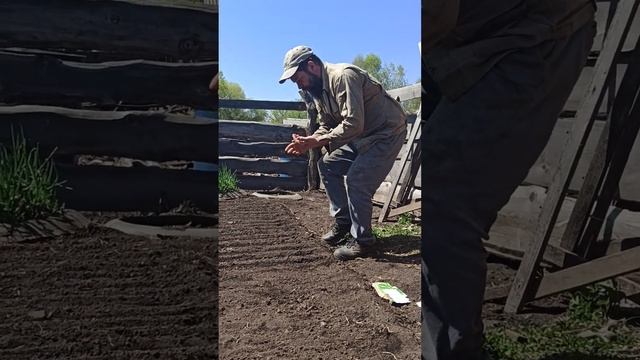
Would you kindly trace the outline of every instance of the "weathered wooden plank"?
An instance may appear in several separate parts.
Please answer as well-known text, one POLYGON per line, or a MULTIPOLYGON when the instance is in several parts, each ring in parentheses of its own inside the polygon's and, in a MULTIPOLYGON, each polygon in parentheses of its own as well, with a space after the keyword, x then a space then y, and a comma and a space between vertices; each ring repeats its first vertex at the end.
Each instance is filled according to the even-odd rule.
POLYGON ((257 122, 243 121, 219 120, 219 132, 221 138, 225 138, 249 140, 255 142, 290 142, 292 139, 292 133, 303 135, 307 133, 304 129, 294 125, 280 125, 257 122))
POLYGON ((422 97, 421 96, 422 92, 422 88, 421 83, 417 83, 405 87, 388 90, 387 89, 387 93, 393 98, 400 101, 404 101, 422 97))
MULTIPOLYGON (((321 181, 318 166, 318 161, 323 157, 319 148, 315 148, 308 151, 307 190, 315 190, 320 188, 321 181)), ((304 101, 307 108, 307 113, 308 123, 306 129, 307 134, 313 134, 319 129, 318 116, 318 111, 310 95, 307 91, 299 90, 299 94, 304 101)))
POLYGON ((96 1, 50 0, 44 5, 40 0, 0 1, 0 13, 4 14, 0 29, 0 47, 19 47, 55 50, 60 49, 81 50, 95 59, 120 59, 137 58, 161 60, 187 60, 214 61, 218 59, 218 22, 217 7, 192 4, 173 5, 169 2, 115 1, 96 1))
POLYGON ((284 177, 262 176, 244 176, 240 175, 238 178, 240 188, 248 190, 272 190, 277 188, 282 190, 297 191, 301 191, 306 189, 307 183, 306 177, 284 177))
POLYGON ((218 139, 220 156, 235 156, 258 157, 286 156, 284 150, 289 142, 254 142, 223 138, 218 139))
MULTIPOLYGON (((531 245, 531 234, 534 230, 535 221, 540 215, 542 208, 547 196, 545 188, 534 186, 519 186, 511 197, 507 204, 500 210, 496 221, 491 229, 489 238, 487 242, 499 248, 509 249, 515 254, 523 254, 531 245)), ((640 234, 640 212, 620 209, 612 206, 605 217, 606 225, 600 232, 598 239, 598 243, 606 242, 610 243, 608 253, 619 251, 640 234)), ((576 198, 566 197, 563 202, 551 235, 544 257, 549 263, 562 264, 564 256, 556 257, 551 248, 560 245, 561 238, 567 226, 568 221, 576 203, 576 198)))
POLYGON ((551 186, 534 234, 530 250, 525 255, 512 285, 509 296, 505 305, 505 312, 512 313, 517 312, 522 306, 531 288, 533 280, 536 275, 535 271, 541 260, 567 189, 578 162, 579 157, 586 141, 586 136, 591 128, 594 116, 602 99, 609 72, 614 63, 615 56, 622 47, 624 34, 628 28, 628 22, 635 14, 639 3, 634 0, 621 0, 619 4, 602 51, 596 64, 595 76, 591 84, 591 89, 578 110, 572 132, 564 149, 561 156, 561 166, 554 176, 551 186))
POLYGON ((217 172, 211 172, 187 170, 173 170, 150 167, 136 167, 130 168, 106 166, 78 166, 58 165, 56 169, 60 180, 65 180, 64 187, 58 189, 57 193, 67 208, 79 210, 128 211, 165 211, 175 207, 188 200, 200 209, 209 212, 217 212, 217 172))
POLYGON ((191 63, 173 63, 139 60, 135 60, 90 64, 60 60, 53 57, 0 52, 0 67, 11 70, 0 73, 0 101, 6 103, 78 106, 82 103, 95 103, 103 105, 116 105, 121 101, 125 104, 153 104, 168 105, 179 104, 205 109, 217 109, 217 96, 208 90, 209 79, 218 71, 217 62, 191 63))
MULTIPOLYGON (((525 180, 525 184, 532 184, 542 186, 549 186, 556 170, 560 165, 560 155, 562 151, 562 147, 567 141, 570 134, 573 123, 573 119, 559 119, 545 148, 535 163, 530 170, 525 180)), ((621 188, 620 195, 621 199, 640 202, 640 137, 638 137, 635 143, 624 173, 620 183, 621 188)), ((569 185, 569 190, 574 191, 579 191, 585 178, 590 162, 594 155, 596 150, 597 141, 602 133, 605 123, 601 121, 596 121, 593 125, 574 174, 569 185)))
POLYGON ((565 291, 571 290, 579 287, 626 274, 640 270, 640 264, 637 259, 640 259, 640 247, 634 248, 593 260, 586 263, 555 272, 546 274, 542 279, 536 292, 535 291, 534 299, 550 296, 565 291))
POLYGON ((397 216, 408 212, 419 210, 421 209, 421 201, 416 201, 418 202, 413 202, 406 205, 401 206, 397 208, 391 209, 388 214, 389 219, 391 217, 397 216))
POLYGON ((137 112, 133 111, 119 112, 78 110, 50 107, 28 106, 16 106, 14 107, 0 107, 0 143, 10 143, 12 131, 16 133, 22 132, 30 143, 39 143, 42 152, 48 153, 55 149, 57 155, 85 154, 94 155, 108 155, 160 161, 179 160, 192 160, 217 162, 217 123, 213 121, 181 115, 174 115, 157 112, 137 112))
POLYGON ((304 102, 298 101, 281 101, 259 100, 247 100, 225 99, 219 99, 219 108, 240 109, 257 109, 280 110, 290 110, 305 111, 306 109, 304 102))
POLYGON ((219 156, 219 164, 224 165, 233 171, 240 173, 244 172, 270 174, 285 174, 294 177, 305 177, 307 174, 307 169, 308 163, 306 159, 284 158, 276 158, 272 159, 262 158, 247 158, 228 156, 219 156))

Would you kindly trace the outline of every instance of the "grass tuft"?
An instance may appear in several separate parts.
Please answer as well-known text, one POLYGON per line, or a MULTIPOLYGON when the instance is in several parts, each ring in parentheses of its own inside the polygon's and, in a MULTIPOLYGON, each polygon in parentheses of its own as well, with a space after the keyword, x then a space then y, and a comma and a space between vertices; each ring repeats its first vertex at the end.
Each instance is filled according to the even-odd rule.
POLYGON ((637 335, 637 329, 629 328, 624 320, 613 320, 608 317, 610 310, 617 305, 619 298, 617 291, 612 287, 602 283, 594 285, 573 293, 566 315, 551 323, 535 326, 531 325, 514 328, 496 327, 487 330, 485 347, 496 359, 509 360, 609 360, 636 359, 640 358, 640 339, 637 335))
POLYGON ((399 217, 397 222, 392 224, 376 225, 373 226, 372 231, 375 237, 379 239, 394 236, 416 236, 421 234, 421 228, 419 222, 417 223, 411 215, 407 214, 403 214, 399 216, 399 217))
POLYGON ((237 178, 234 172, 226 166, 222 164, 219 168, 218 179, 218 186, 219 194, 225 194, 239 190, 238 182, 237 178))
POLYGON ((0 223, 7 223, 14 226, 27 220, 44 218, 62 212, 62 206, 56 198, 55 189, 62 184, 58 182, 53 165, 50 161, 50 157, 45 159, 41 158, 37 147, 29 148, 23 135, 17 136, 12 135, 12 141, 10 147, 0 145, 0 223))

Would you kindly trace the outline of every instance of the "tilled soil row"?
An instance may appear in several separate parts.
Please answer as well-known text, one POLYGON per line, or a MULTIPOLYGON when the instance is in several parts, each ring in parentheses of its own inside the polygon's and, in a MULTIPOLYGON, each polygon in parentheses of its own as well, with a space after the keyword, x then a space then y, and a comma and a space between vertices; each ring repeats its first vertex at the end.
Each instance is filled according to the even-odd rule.
POLYGON ((220 201, 220 242, 219 255, 220 277, 220 359, 228 360, 243 359, 394 359, 411 359, 419 357, 419 328, 416 317, 416 306, 393 307, 376 296, 368 280, 350 267, 349 263, 338 263, 333 259, 330 249, 324 246, 315 233, 306 230, 282 202, 251 197, 220 201))
POLYGON ((94 227, 72 236, 52 238, 33 243, 9 243, 0 241, 0 348, 0 359, 123 359, 127 358, 146 359, 211 359, 217 355, 217 299, 215 270, 209 260, 215 254, 216 239, 165 238, 161 240, 127 235, 111 230, 94 227))

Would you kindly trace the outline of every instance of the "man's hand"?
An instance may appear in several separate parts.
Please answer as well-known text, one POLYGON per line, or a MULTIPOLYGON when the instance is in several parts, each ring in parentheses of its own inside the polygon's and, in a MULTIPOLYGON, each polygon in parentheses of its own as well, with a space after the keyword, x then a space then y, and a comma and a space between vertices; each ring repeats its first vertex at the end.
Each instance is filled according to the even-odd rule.
POLYGON ((319 141, 313 136, 301 136, 297 134, 292 134, 292 141, 285 149, 285 153, 290 155, 301 156, 305 154, 308 150, 325 145, 323 142, 319 141))

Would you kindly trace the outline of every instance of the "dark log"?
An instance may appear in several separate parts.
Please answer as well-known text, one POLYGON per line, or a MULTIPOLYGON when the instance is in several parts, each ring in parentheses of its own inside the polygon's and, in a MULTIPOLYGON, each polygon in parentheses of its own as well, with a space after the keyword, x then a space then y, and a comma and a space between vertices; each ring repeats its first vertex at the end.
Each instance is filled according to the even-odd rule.
POLYGON ((11 143, 11 133, 23 133, 30 144, 39 143, 42 152, 48 153, 55 149, 57 155, 85 154, 92 155, 107 155, 159 161, 182 160, 217 162, 217 125, 215 121, 184 116, 157 112, 138 112, 134 111, 122 112, 93 111, 37 106, 16 106, 14 107, 0 107, 0 143, 11 143))
POLYGON ((307 174, 307 161, 304 159, 294 159, 284 158, 276 159, 254 158, 246 158, 225 156, 221 156, 219 159, 219 164, 225 166, 238 173, 247 172, 269 174, 285 174, 294 177, 305 177, 307 174))
POLYGON ((13 47, 36 48, 51 50, 81 51, 95 59, 117 59, 140 58, 167 61, 187 60, 214 61, 218 60, 218 16, 216 7, 182 3, 176 6, 167 1, 94 1, 52 0, 44 3, 38 0, 0 1, 0 13, 4 15, 0 28, 0 47, 13 47))
POLYGON ((238 109, 256 109, 279 110, 292 110, 303 111, 307 109, 303 102, 285 101, 252 100, 243 100, 219 99, 219 108, 238 109))
POLYGON ((204 109, 217 109, 217 96, 208 91, 208 85, 212 75, 218 72, 217 62, 193 63, 172 63, 137 60, 88 64, 60 60, 51 56, 20 54, 0 52, 0 67, 11 70, 0 73, 0 101, 6 103, 56 105, 78 107, 83 103, 95 103, 103 105, 132 104, 186 105, 204 109))
POLYGON ((289 142, 252 142, 223 138, 219 138, 219 148, 220 156, 236 156, 259 157, 286 156, 284 150, 289 142))
POLYGON ((58 195, 67 208, 79 210, 126 211, 156 211, 161 212, 175 207, 186 201, 190 201, 201 210, 212 212, 217 212, 217 172, 211 172, 187 170, 173 170, 150 167, 136 167, 130 168, 106 166, 75 166, 57 165, 58 178, 65 181, 62 187, 58 189, 58 195))
POLYGON ((221 138, 227 138, 248 140, 256 142, 290 142, 292 139, 292 134, 295 133, 302 135, 306 134, 304 128, 293 125, 279 125, 257 122, 241 121, 219 120, 219 132, 221 138))

